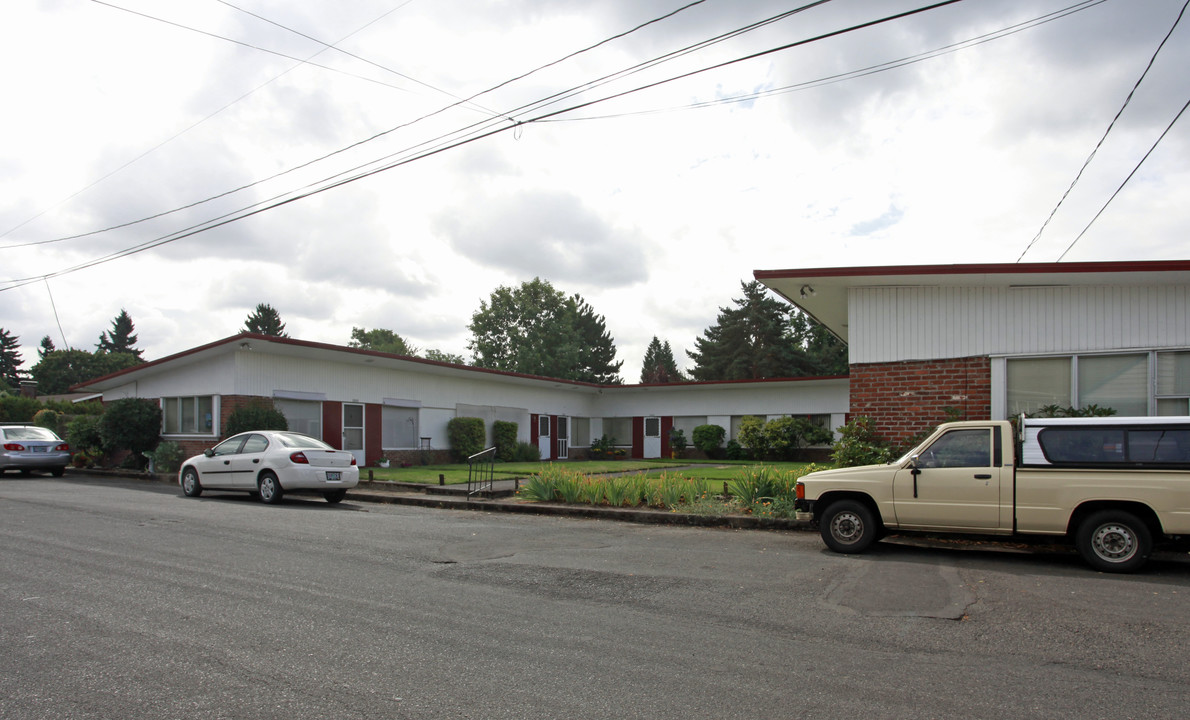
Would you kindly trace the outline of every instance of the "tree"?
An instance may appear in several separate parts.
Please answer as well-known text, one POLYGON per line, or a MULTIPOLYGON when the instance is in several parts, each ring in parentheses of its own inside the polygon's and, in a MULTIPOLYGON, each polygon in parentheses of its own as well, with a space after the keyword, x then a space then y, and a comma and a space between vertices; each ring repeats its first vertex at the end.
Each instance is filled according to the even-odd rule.
POLYGON ((716 323, 695 340, 696 350, 687 352, 696 365, 691 372, 696 380, 724 380, 833 375, 847 373, 846 346, 820 325, 796 308, 788 306, 767 295, 761 283, 753 281, 741 284, 745 297, 735 299, 733 308, 721 308, 716 323))
POLYGON ((126 353, 133 355, 139 361, 143 361, 142 353, 143 351, 134 347, 137 341, 137 335, 133 334, 134 325, 130 316, 123 307, 119 314, 113 319, 111 330, 101 333, 97 347, 98 352, 107 354, 126 353))
POLYGON ((0 328, 0 386, 7 386, 15 390, 20 387, 20 381, 23 374, 19 368, 22 363, 21 355, 18 350, 19 346, 18 337, 11 335, 8 330, 0 328))
POLYGON ((577 294, 568 297, 539 277, 516 288, 502 286, 493 291, 488 302, 481 301, 479 310, 474 313, 469 328, 473 334, 468 346, 472 353, 475 366, 549 377, 605 384, 622 383, 618 373, 622 362, 614 362, 616 352, 613 340, 606 328, 604 318, 577 294))
POLYGON ((686 381, 685 377, 677 367, 669 341, 662 343, 657 336, 654 336, 646 351, 642 367, 640 382, 644 384, 651 384, 668 383, 686 381))
POLYGON ((424 358, 430 360, 461 365, 467 364, 465 358, 461 355, 442 351, 435 349, 427 349, 424 354, 424 358))
POLYGON ((418 348, 409 344, 398 334, 391 330, 380 328, 369 330, 363 328, 353 327, 351 333, 351 341, 348 343, 349 347, 366 349, 376 351, 408 356, 417 356, 418 348))
POLYGON ((100 433, 105 451, 111 453, 123 450, 129 451, 133 457, 132 461, 138 467, 144 467, 147 463, 147 459, 143 458, 142 453, 153 450, 158 444, 162 421, 162 410, 156 401, 143 398, 122 398, 114 401, 107 407, 101 420, 100 433))
POLYGON ((46 335, 41 340, 38 352, 39 356, 39 359, 43 359, 47 353, 55 351, 56 348, 50 336, 46 335))
POLYGON ((289 337, 285 330, 285 325, 281 320, 279 313, 272 307, 265 303, 260 303, 246 319, 244 331, 254 333, 279 337, 289 337))
POLYGON ((38 392, 44 394, 66 394, 72 386, 125 369, 140 362, 134 354, 125 352, 113 353, 93 353, 81 350, 70 349, 49 351, 29 372, 38 384, 38 392))

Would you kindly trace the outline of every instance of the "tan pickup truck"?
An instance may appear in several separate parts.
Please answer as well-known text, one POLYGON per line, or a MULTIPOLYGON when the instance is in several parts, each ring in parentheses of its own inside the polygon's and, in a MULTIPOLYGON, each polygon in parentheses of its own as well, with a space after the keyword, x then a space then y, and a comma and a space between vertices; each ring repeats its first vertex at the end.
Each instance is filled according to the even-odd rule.
POLYGON ((797 485, 799 518, 816 520, 826 546, 840 553, 861 553, 888 531, 1065 537, 1072 540, 1085 560, 1096 569, 1112 572, 1132 572, 1146 563, 1155 541, 1181 540, 1190 535, 1190 418, 1149 417, 1135 418, 1022 419, 1019 443, 1008 421, 957 422, 941 425, 931 436, 900 459, 888 464, 826 470, 805 475, 797 485))

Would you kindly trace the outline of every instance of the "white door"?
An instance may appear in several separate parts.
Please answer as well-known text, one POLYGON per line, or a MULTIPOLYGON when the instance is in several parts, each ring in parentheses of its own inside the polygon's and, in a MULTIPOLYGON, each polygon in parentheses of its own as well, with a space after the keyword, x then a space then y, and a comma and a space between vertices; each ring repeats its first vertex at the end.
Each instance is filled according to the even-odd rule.
POLYGON ((644 420, 644 433, 643 454, 644 458, 661 458, 661 421, 659 417, 646 417, 644 420))
POLYGON ((552 457, 551 450, 551 441, 550 418, 548 415, 542 415, 538 417, 538 424, 539 448, 542 459, 548 459, 552 457))
POLYGON ((343 412, 342 449, 352 452, 359 466, 365 466, 364 427, 364 405, 343 403, 343 412))
POLYGON ((557 439, 557 459, 568 459, 568 418, 563 416, 558 416, 557 439))

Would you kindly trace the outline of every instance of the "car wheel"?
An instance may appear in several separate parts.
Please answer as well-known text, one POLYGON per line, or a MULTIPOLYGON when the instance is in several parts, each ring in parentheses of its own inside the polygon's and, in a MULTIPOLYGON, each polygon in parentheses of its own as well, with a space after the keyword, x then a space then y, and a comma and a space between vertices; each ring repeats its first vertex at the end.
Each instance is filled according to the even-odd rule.
POLYGON ((1147 562, 1152 548, 1152 535, 1148 527, 1141 519, 1129 512, 1118 510, 1106 510, 1092 513, 1080 524, 1076 538, 1076 545, 1084 560, 1095 569, 1105 572, 1127 573, 1137 570, 1147 562))
POLYGON ((830 549, 836 552, 849 554, 862 552, 877 540, 880 530, 871 510, 863 503, 853 500, 840 500, 829 505, 820 517, 820 533, 823 540, 830 549))
POLYGON ((283 490, 276 475, 271 471, 266 471, 260 474, 258 481, 258 493, 262 502, 269 504, 275 504, 280 503, 283 496, 283 490))
POLYGON ((327 502, 332 504, 341 502, 345 497, 348 492, 344 489, 336 489, 338 490, 327 491, 323 493, 324 497, 327 502))
POLYGON ((65 466, 60 467, 56 467, 51 470, 51 474, 55 477, 63 477, 65 470, 65 466))
POLYGON ((181 482, 183 493, 188 497, 199 497, 203 491, 197 472, 193 467, 187 467, 182 474, 181 482))

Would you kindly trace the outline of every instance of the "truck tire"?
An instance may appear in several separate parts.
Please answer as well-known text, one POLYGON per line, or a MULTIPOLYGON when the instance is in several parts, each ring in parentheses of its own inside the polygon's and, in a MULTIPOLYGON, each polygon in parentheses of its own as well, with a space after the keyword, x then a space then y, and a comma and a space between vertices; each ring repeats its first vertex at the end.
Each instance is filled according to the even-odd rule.
POLYGON ((853 500, 840 500, 830 504, 822 513, 819 522, 821 536, 824 542, 832 551, 849 554, 860 553, 864 551, 879 538, 880 528, 870 508, 861 502, 853 500))
POLYGON ((1147 561, 1152 549, 1152 535, 1147 525, 1134 514, 1121 510, 1101 510, 1091 514, 1080 524, 1075 538, 1077 547, 1084 560, 1095 569, 1105 572, 1127 573, 1140 569, 1147 561))

